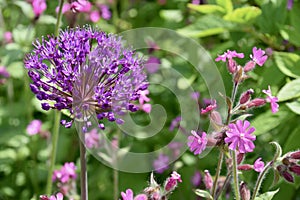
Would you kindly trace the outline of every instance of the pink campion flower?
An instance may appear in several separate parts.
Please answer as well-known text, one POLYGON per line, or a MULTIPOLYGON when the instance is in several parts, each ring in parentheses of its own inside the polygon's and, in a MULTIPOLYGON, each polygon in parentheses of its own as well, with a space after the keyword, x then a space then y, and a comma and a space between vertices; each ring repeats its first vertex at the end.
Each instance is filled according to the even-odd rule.
POLYGON ((255 147, 253 143, 253 142, 256 138, 256 136, 251 134, 255 131, 255 127, 248 127, 250 126, 250 122, 246 120, 244 122, 241 120, 237 120, 235 124, 233 123, 229 124, 228 126, 229 130, 226 133, 225 143, 229 144, 229 149, 234 150, 238 150, 240 154, 241 153, 252 152, 255 147))
POLYGON ((99 136, 97 132, 97 129, 92 129, 90 132, 86 133, 85 134, 85 144, 87 148, 98 148, 99 146, 99 136))
POLYGON ((74 163, 72 162, 68 163, 65 163, 64 166, 62 166, 60 170, 56 170, 53 172, 52 181, 58 181, 62 183, 66 183, 70 180, 75 180, 77 176, 76 173, 76 167, 74 163))
POLYGON ((63 200, 63 194, 62 193, 58 193, 54 196, 55 195, 50 196, 49 200, 63 200))
POLYGON ((4 31, 3 39, 4 37, 4 41, 6 44, 14 42, 13 41, 13 36, 11 32, 7 31, 5 33, 4 31))
POLYGON ((101 17, 99 11, 95 10, 91 12, 90 11, 89 18, 93 23, 94 21, 94 23, 99 21, 101 17))
POLYGON ((143 104, 142 107, 141 107, 144 112, 149 113, 151 112, 152 106, 151 104, 143 104))
POLYGON ((140 107, 144 112, 149 113, 151 112, 152 106, 151 104, 145 104, 145 102, 149 102, 150 100, 150 98, 146 96, 149 94, 149 90, 147 89, 143 91, 139 91, 138 94, 140 95, 139 98, 140 107))
POLYGON ((240 58, 244 58, 244 54, 242 53, 237 53, 234 49, 234 51, 227 50, 227 52, 223 52, 225 53, 221 55, 217 55, 219 56, 214 60, 218 62, 219 61, 227 62, 226 61, 226 60, 230 60, 234 58, 235 57, 240 58))
POLYGON ((204 182, 206 189, 211 189, 213 185, 213 180, 208 170, 204 170, 204 182))
POLYGON ((30 122, 26 129, 27 133, 30 135, 35 135, 41 132, 42 123, 41 120, 34 120, 30 122))
POLYGON ((260 158, 259 158, 254 162, 253 169, 258 172, 262 172, 264 168, 264 162, 260 160, 262 159, 260 158))
POLYGON ((141 194, 137 195, 134 199, 133 195, 133 191, 131 189, 127 189, 126 192, 127 193, 121 192, 122 199, 125 200, 147 200, 147 196, 145 194, 141 194))
POLYGON ((213 100, 212 103, 205 108, 203 108, 205 109, 201 108, 201 114, 205 114, 212 111, 213 110, 217 108, 216 100, 213 100))
POLYGON ((194 152, 194 155, 198 155, 198 154, 202 153, 202 151, 206 148, 207 142, 207 136, 205 132, 202 132, 202 135, 200 136, 195 132, 197 131, 192 130, 191 132, 192 134, 193 135, 188 137, 188 141, 187 145, 189 146, 191 152, 194 152))
POLYGON ((103 19, 108 20, 111 18, 111 13, 108 6, 104 4, 101 4, 98 6, 100 10, 101 16, 103 19))
POLYGON ((91 11, 92 5, 89 1, 85 0, 78 0, 71 3, 71 10, 73 10, 75 12, 83 12, 87 13, 91 11))
MULTIPOLYGON (((62 9, 62 14, 64 14, 69 11, 71 10, 71 4, 67 3, 64 3, 62 9)), ((57 14, 59 11, 59 7, 57 6, 55 10, 57 14)))
POLYGON ((263 51, 263 50, 259 48, 258 50, 257 47, 253 47, 252 52, 253 52, 253 56, 251 53, 250 57, 254 62, 260 66, 262 66, 264 64, 268 57, 269 56, 265 55, 265 51, 263 51))
POLYGON ((36 17, 40 16, 46 9, 47 7, 46 0, 32 0, 32 3, 33 11, 36 17))
POLYGON ((160 154, 157 159, 156 158, 153 162, 153 166, 156 172, 161 174, 162 173, 166 170, 168 169, 169 162, 169 158, 168 156, 164 154, 160 154))
POLYGON ((166 192, 170 192, 174 190, 176 187, 178 183, 178 182, 182 182, 181 175, 179 174, 175 171, 172 171, 174 172, 170 175, 172 176, 170 177, 166 180, 164 188, 166 192))
POLYGON ((268 90, 263 90, 263 94, 264 92, 267 96, 266 101, 270 103, 271 105, 271 109, 273 114, 274 113, 278 112, 279 108, 279 104, 277 104, 278 100, 278 98, 274 96, 272 96, 272 94, 270 86, 268 86, 268 90))

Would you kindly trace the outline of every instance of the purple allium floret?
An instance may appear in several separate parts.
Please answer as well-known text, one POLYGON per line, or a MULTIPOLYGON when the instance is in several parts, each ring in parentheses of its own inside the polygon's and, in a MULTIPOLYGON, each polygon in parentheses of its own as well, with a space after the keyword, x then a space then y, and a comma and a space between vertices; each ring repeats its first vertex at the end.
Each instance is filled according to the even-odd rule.
POLYGON ((31 90, 42 103, 42 108, 45 110, 53 109, 62 110, 66 109, 69 110, 73 118, 86 119, 96 111, 99 120, 106 118, 110 121, 120 120, 114 115, 123 115, 128 110, 133 112, 139 109, 131 102, 139 99, 139 91, 145 90, 148 86, 143 68, 144 61, 136 55, 134 51, 129 48, 125 48, 122 42, 121 37, 95 30, 88 26, 81 28, 69 29, 62 31, 58 37, 50 36, 39 41, 34 42, 34 49, 31 53, 27 55, 24 62, 29 76, 33 81, 30 86, 31 90))

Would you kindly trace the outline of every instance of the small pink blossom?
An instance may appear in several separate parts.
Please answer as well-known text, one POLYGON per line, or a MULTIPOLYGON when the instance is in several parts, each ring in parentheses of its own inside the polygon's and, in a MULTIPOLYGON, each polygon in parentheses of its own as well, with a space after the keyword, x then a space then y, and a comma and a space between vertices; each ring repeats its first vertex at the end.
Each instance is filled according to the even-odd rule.
MULTIPOLYGON (((67 3, 64 3, 63 7, 62 8, 62 14, 64 14, 69 11, 71 10, 71 4, 67 3)), ((57 8, 55 10, 57 14, 59 11, 59 7, 55 7, 57 8)))
POLYGON ((85 0, 78 0, 76 1, 71 3, 71 9, 76 12, 83 12, 87 13, 91 11, 92 5, 89 1, 85 0))
POLYGON ((262 172, 264 168, 264 162, 260 160, 262 159, 260 158, 258 158, 254 163, 253 167, 255 171, 260 172, 262 172))
POLYGON ((49 200, 63 200, 63 194, 61 193, 57 193, 56 196, 52 195, 53 196, 50 196, 49 200))
POLYGON ((64 166, 62 166, 60 170, 56 170, 53 172, 52 181, 58 181, 62 183, 66 183, 70 180, 75 180, 77 176, 76 173, 76 167, 74 163, 72 162, 68 163, 65 163, 64 166))
POLYGON ((40 131, 41 133, 42 122, 39 120, 33 120, 33 122, 32 120, 28 126, 27 126, 26 130, 29 135, 35 135, 39 133, 40 131))
POLYGON ((97 132, 97 129, 92 129, 90 132, 86 133, 85 134, 85 144, 87 148, 98 148, 99 146, 99 136, 97 132))
POLYGON ((173 171, 173 174, 172 172, 171 177, 169 177, 166 181, 164 188, 165 188, 165 191, 169 192, 173 191, 176 187, 178 183, 178 182, 182 182, 181 175, 179 174, 175 171, 173 171))
POLYGON ((254 54, 250 55, 250 57, 254 62, 260 66, 262 66, 264 64, 268 57, 269 56, 265 55, 265 51, 261 50, 262 49, 257 49, 257 47, 253 47, 252 51, 253 53, 254 54))
POLYGON ((153 166, 156 172, 161 174, 162 173, 166 170, 168 169, 169 162, 169 158, 168 156, 164 154, 160 154, 157 159, 156 158, 153 162, 153 166))
POLYGON ((47 7, 46 0, 33 0, 32 3, 33 11, 35 15, 35 16, 39 16, 45 11, 47 7))
POLYGON ((95 23, 96 22, 98 22, 99 21, 101 17, 99 11, 95 10, 96 11, 92 11, 89 16, 90 20, 95 23))
POLYGON ((134 199, 133 195, 133 191, 131 189, 127 189, 126 192, 127 193, 121 192, 122 200, 147 200, 147 196, 145 194, 141 194, 137 195, 134 199))
POLYGON ((201 114, 205 114, 217 108, 216 100, 213 100, 211 104, 206 107, 205 109, 201 108, 201 114))
POLYGON ((108 20, 111 18, 111 11, 110 11, 108 6, 103 4, 102 4, 98 6, 100 10, 101 16, 103 19, 108 20))
POLYGON ((150 56, 147 61, 145 67, 147 71, 151 74, 152 74, 158 71, 159 68, 161 63, 160 59, 156 57, 152 56, 150 56))
POLYGON ((206 148, 207 142, 208 141, 206 136, 207 136, 205 132, 202 132, 202 135, 200 136, 196 133, 197 132, 193 130, 191 131, 192 135, 193 136, 189 136, 188 139, 188 143, 187 143, 189 147, 191 152, 194 152, 194 155, 202 154, 200 153, 206 148))
POLYGON ((213 180, 208 170, 205 170, 204 173, 204 181, 206 189, 211 189, 213 185, 213 180))
POLYGON ((152 105, 150 104, 143 104, 142 106, 142 110, 147 113, 150 113, 152 108, 152 105))
POLYGON ((274 113, 278 112, 279 108, 279 107, 278 103, 277 105, 278 99, 279 98, 272 96, 272 94, 270 86, 268 86, 268 90, 263 90, 263 94, 264 92, 267 96, 266 101, 270 103, 271 105, 271 109, 273 114, 274 113))
POLYGON ((242 53, 238 53, 234 50, 235 51, 226 50, 228 51, 221 55, 217 55, 219 56, 214 60, 218 62, 219 61, 227 62, 225 61, 227 60, 231 60, 235 57, 240 58, 244 58, 244 54, 242 53))
POLYGON ((253 143, 253 142, 256 138, 256 136, 251 134, 255 131, 255 127, 250 127, 250 122, 246 120, 244 122, 241 120, 237 120, 236 124, 232 123, 228 125, 229 130, 226 133, 225 143, 229 144, 229 149, 234 150, 239 149, 237 150, 241 153, 252 152, 255 147, 253 143))
POLYGON ((138 91, 139 96, 140 94, 139 98, 139 102, 140 104, 144 104, 144 102, 149 102, 150 100, 150 98, 146 96, 149 95, 149 91, 147 88, 146 90, 142 90, 138 91))
POLYGON ((14 42, 13 41, 13 36, 11 32, 7 31, 5 32, 4 33, 4 34, 3 38, 4 36, 4 41, 6 44, 14 42))

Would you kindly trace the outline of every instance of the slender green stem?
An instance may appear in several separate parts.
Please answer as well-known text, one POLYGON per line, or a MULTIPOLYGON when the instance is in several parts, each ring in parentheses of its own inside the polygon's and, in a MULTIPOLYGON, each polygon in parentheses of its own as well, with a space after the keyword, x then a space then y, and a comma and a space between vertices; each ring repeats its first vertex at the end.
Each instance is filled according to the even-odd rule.
POLYGON ((59 9, 56 23, 55 30, 55 36, 58 36, 59 32, 59 29, 62 16, 62 9, 64 2, 64 0, 60 0, 59 9))
POLYGON ((232 165, 233 171, 233 185, 234 189, 235 197, 236 200, 240 200, 239 186, 238 175, 237 164, 237 160, 236 151, 234 150, 232 151, 230 152, 232 152, 232 156, 233 166, 232 165))
POLYGON ((81 200, 88 200, 88 192, 87 175, 87 167, 86 154, 86 150, 83 141, 84 141, 83 137, 80 141, 79 139, 80 145, 80 157, 81 171, 80 175, 81 173, 81 200))
POLYGON ((55 115, 54 124, 52 140, 52 145, 50 161, 50 167, 47 180, 46 193, 48 195, 50 195, 52 190, 52 176, 54 169, 56 157, 57 147, 58 140, 59 134, 59 130, 61 114, 59 111, 55 111, 55 115))
POLYGON ((222 166, 222 165, 224 154, 223 150, 220 150, 219 158, 216 171, 215 179, 213 185, 212 191, 212 195, 213 199, 217 199, 215 198, 216 196, 217 185, 221 170, 222 166))
POLYGON ((252 198, 250 199, 254 200, 259 191, 260 188, 263 180, 268 171, 271 167, 273 163, 274 162, 269 162, 264 168, 262 172, 259 175, 255 186, 254 191, 252 195, 252 198))
MULTIPOLYGON (((117 168, 118 164, 117 149, 118 148, 114 149, 113 154, 113 163, 114 167, 113 172, 113 178, 114 194, 114 200, 117 200, 119 196, 119 174, 117 168)), ((119 145, 120 134, 120 130, 118 130, 116 134, 117 145, 118 143, 119 145)))
POLYGON ((117 200, 119 195, 119 174, 117 169, 114 169, 113 172, 113 177, 114 175, 113 179, 114 181, 113 180, 114 186, 114 200, 117 200))

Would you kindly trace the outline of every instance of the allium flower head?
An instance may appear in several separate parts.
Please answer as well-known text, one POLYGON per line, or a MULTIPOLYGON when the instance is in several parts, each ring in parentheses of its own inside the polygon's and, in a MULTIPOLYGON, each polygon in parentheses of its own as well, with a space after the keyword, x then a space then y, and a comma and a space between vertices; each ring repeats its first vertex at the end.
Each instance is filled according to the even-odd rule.
POLYGON ((265 55, 265 51, 261 50, 262 49, 257 49, 257 47, 253 47, 252 51, 253 53, 254 54, 250 55, 250 57, 254 62, 260 66, 262 66, 264 64, 268 57, 269 56, 265 55))
MULTIPOLYGON (((43 110, 55 109, 60 110, 65 109, 69 110, 73 118, 87 120, 92 113, 96 112, 98 120, 106 118, 110 121, 116 121, 118 124, 123 122, 114 115, 122 115, 128 110, 133 112, 139 109, 131 102, 139 99, 139 91, 147 89, 146 77, 143 71, 143 60, 137 57, 135 53, 130 49, 123 46, 121 38, 115 35, 93 30, 88 26, 83 28, 68 29, 61 32, 58 37, 49 36, 41 41, 37 41, 33 44, 35 48, 32 53, 28 54, 24 60, 29 76, 33 82, 30 86, 31 90, 42 103, 43 110)), ((66 128, 72 125, 64 121, 66 128)))
POLYGON ((271 109, 273 114, 274 113, 278 112, 279 108, 279 107, 278 103, 277 105, 278 99, 279 98, 272 96, 272 94, 270 86, 268 86, 268 90, 263 90, 263 94, 264 92, 267 96, 266 101, 270 103, 271 105, 271 109))
POLYGON ((202 154, 200 153, 206 148, 207 142, 207 140, 208 142, 205 131, 204 133, 203 131, 201 136, 200 136, 196 133, 197 132, 193 130, 191 131, 192 135, 193 136, 189 136, 188 139, 188 143, 187 143, 189 147, 191 152, 194 152, 194 155, 202 154))
POLYGON ((259 172, 263 171, 264 167, 264 162, 260 160, 262 159, 260 158, 258 158, 254 163, 253 167, 255 171, 259 172))
POLYGON ((236 123, 232 123, 228 125, 229 130, 226 133, 225 143, 229 144, 229 149, 234 150, 239 149, 237 150, 241 153, 252 152, 255 147, 253 143, 253 142, 256 138, 256 136, 251 134, 255 131, 255 127, 250 127, 250 122, 246 120, 244 122, 241 120, 237 120, 236 123))
POLYGON ((33 120, 33 122, 32 120, 28 126, 27 126, 26 130, 29 135, 35 135, 39 133, 41 131, 42 123, 40 120, 33 120))

